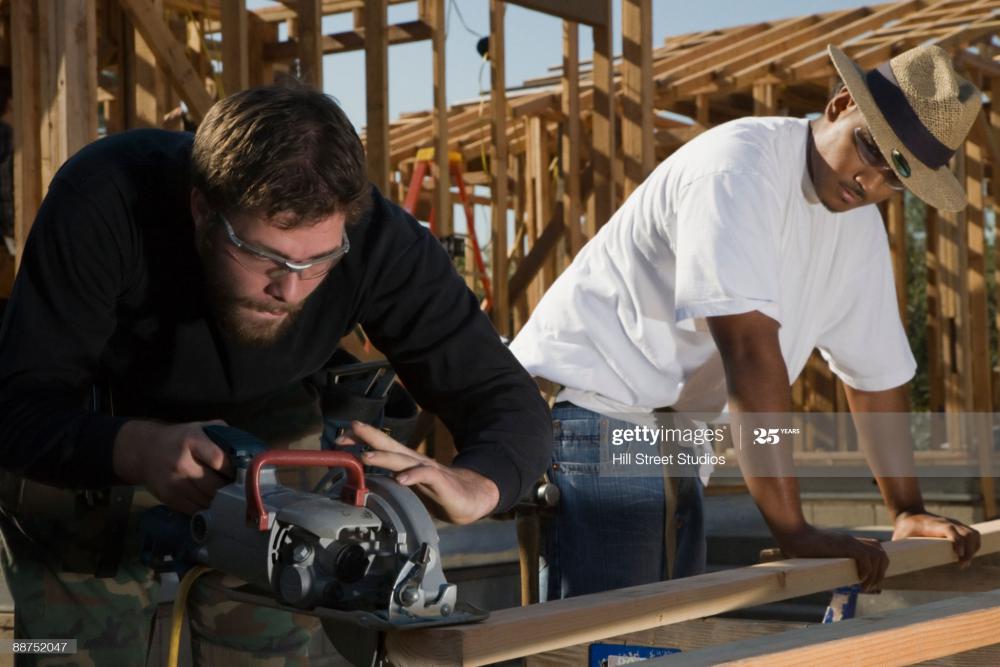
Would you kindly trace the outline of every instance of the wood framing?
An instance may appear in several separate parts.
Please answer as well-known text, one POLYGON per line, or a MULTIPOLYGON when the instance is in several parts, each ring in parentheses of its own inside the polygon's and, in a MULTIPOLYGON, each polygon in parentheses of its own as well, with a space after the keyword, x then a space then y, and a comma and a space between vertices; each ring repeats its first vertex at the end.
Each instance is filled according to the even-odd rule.
POLYGON ((623 89, 621 97, 622 103, 622 151, 624 159, 624 198, 628 196, 646 177, 654 167, 652 46, 652 0, 622 0, 622 29, 623 35, 622 62, 623 89))
POLYGON ((516 4, 531 9, 559 17, 565 20, 581 23, 594 27, 601 26, 610 26, 610 16, 605 0, 575 0, 571 3, 560 0, 510 0, 512 4, 516 4))
POLYGON ((197 119, 202 119, 213 102, 198 74, 187 58, 183 45, 174 38, 160 16, 156 12, 154 6, 145 0, 120 0, 121 5, 132 23, 141 34, 155 55, 158 65, 165 73, 188 107, 191 114, 197 119))
MULTIPOLYGON (((387 25, 385 38, 389 45, 408 43, 432 39, 432 29, 429 24, 420 20, 387 25)), ((321 48, 324 55, 333 54, 365 49, 365 31, 356 29, 322 36, 321 41, 321 48)), ((263 49, 264 59, 273 62, 287 61, 297 57, 299 48, 297 40, 280 41, 274 40, 264 45, 263 49)))
POLYGON ((579 28, 577 22, 563 21, 563 74, 561 86, 561 107, 564 123, 562 138, 561 164, 564 183, 563 208, 565 215, 565 223, 568 233, 570 257, 574 256, 580 251, 584 242, 581 224, 580 152, 581 130, 579 99, 580 84, 579 79, 579 28))
MULTIPOLYGON (((388 634, 386 645, 391 660, 415 667, 460 665, 467 666, 482 665, 649 628, 712 615, 736 609, 827 590, 859 581, 853 560, 841 559, 793 559, 556 601, 528 607, 496 611, 483 623, 388 634)), ((944 540, 920 538, 882 544, 890 559, 887 575, 892 576, 956 561, 951 544, 944 540)), ((975 525, 982 535, 981 555, 1000 552, 1000 520, 975 525)))
POLYGON ((608 221, 615 207, 615 189, 612 167, 615 151, 615 108, 613 92, 614 88, 612 60, 613 56, 613 31, 611 27, 611 0, 600 0, 604 2, 603 13, 605 20, 601 25, 595 25, 593 29, 594 52, 593 61, 593 99, 591 164, 593 177, 593 209, 592 218, 595 230, 587 229, 590 236, 608 221))
POLYGON ((1000 591, 990 591, 917 606, 878 616, 870 616, 810 627, 647 661, 648 667, 690 667, 716 665, 758 665, 770 667, 795 667, 829 663, 891 667, 913 664, 996 644, 996 627, 1000 621, 1000 591))
POLYGON ((386 33, 387 15, 387 0, 371 0, 367 4, 363 13, 364 28, 366 37, 365 47, 366 97, 366 155, 369 180, 384 193, 388 191, 389 181, 389 132, 388 45, 386 33))
POLYGON ((321 0, 297 0, 296 6, 297 36, 299 67, 299 74, 302 81, 317 89, 322 89, 323 83, 322 16, 321 0))
POLYGON ((242 90, 249 86, 249 47, 248 42, 250 37, 248 15, 246 8, 246 0, 221 0, 222 6, 223 92, 226 96, 242 90))
POLYGON ((11 0, 11 26, 12 58, 19 66, 12 68, 12 97, 14 128, 14 173, 15 243, 17 250, 15 267, 19 265, 24 245, 42 198, 41 167, 41 148, 39 135, 40 119, 40 94, 38 78, 38 58, 36 49, 39 41, 39 34, 37 3, 32 0, 11 0))
POLYGON ((451 204, 448 147, 448 110, 446 94, 445 49, 445 0, 429 0, 431 6, 433 35, 432 40, 434 119, 434 132, 435 164, 437 175, 435 180, 434 207, 437 213, 437 228, 439 236, 446 236, 452 233, 453 208, 451 204))
POLYGON ((491 210, 492 232, 491 259, 493 274, 494 305, 491 316, 494 325, 502 336, 511 336, 510 300, 508 288, 509 267, 508 262, 508 166, 505 34, 505 15, 506 5, 503 0, 490 0, 490 17, 491 35, 489 47, 491 74, 491 109, 493 121, 491 126, 492 156, 492 169, 491 178, 493 201, 491 210))

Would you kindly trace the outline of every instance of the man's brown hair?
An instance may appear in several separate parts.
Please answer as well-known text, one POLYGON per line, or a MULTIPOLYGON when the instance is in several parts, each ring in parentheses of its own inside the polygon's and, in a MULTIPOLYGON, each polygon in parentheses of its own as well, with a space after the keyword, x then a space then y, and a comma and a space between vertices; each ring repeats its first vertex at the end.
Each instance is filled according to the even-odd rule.
POLYGON ((283 227, 307 224, 334 213, 343 212, 351 222, 367 207, 370 195, 363 145, 348 119, 333 98, 299 84, 287 82, 279 85, 252 88, 225 98, 212 106, 196 132, 192 153, 192 184, 201 191, 212 209, 222 212, 241 210, 258 212, 270 218, 280 213, 293 213, 292 220, 283 220, 283 227))

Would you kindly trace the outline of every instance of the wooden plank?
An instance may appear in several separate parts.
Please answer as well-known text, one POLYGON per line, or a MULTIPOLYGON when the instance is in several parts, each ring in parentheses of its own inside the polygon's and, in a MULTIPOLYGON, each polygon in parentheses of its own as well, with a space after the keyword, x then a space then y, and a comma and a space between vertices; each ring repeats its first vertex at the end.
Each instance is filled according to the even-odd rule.
POLYGON ((615 154, 615 121, 613 68, 612 64, 613 52, 613 32, 611 28, 611 0, 603 0, 606 20, 602 26, 595 26, 593 30, 594 52, 592 134, 592 146, 591 159, 593 179, 594 208, 593 217, 596 228, 603 226, 609 219, 616 205, 612 167, 612 161, 615 154))
MULTIPOLYGON (((152 50, 141 34, 126 17, 123 21, 122 77, 124 84, 124 96, 126 125, 128 129, 158 127, 165 112, 160 102, 163 98, 162 89, 167 85, 165 75, 157 66, 157 61, 152 50)), ((158 13, 162 5, 158 0, 154 0, 154 7, 158 13)))
POLYGON ((11 0, 11 32, 12 60, 18 64, 12 68, 12 101, 14 140, 14 200, 15 218, 14 235, 16 251, 15 267, 19 265, 25 243, 42 198, 41 175, 40 120, 40 94, 38 76, 38 59, 36 49, 39 39, 39 33, 37 3, 33 0, 11 0))
POLYGON ((387 18, 387 0, 370 0, 363 12, 365 34, 373 36, 365 42, 366 93, 366 153, 369 180, 385 194, 389 185, 389 120, 388 101, 389 97, 388 80, 388 45, 386 32, 387 18))
MULTIPOLYGON (((975 413, 992 413, 992 368, 981 360, 989 359, 991 353, 985 256, 987 245, 986 239, 984 186, 985 178, 986 138, 978 124, 973 127, 972 138, 965 143, 965 182, 968 205, 965 212, 967 219, 968 270, 967 275, 970 311, 971 358, 978 361, 969 364, 971 373, 971 400, 975 413)), ((974 440, 969 441, 975 447, 980 465, 980 483, 984 513, 987 518, 997 517, 997 503, 992 460, 993 439, 989 420, 974 419, 974 440)), ((972 82, 982 85, 981 79, 975 75, 972 82)))
POLYGON ((509 294, 511 302, 518 300, 526 292, 528 287, 542 269, 546 261, 550 256, 557 243, 565 231, 565 227, 562 220, 563 215, 561 203, 557 203, 554 212, 542 231, 535 240, 530 250, 518 264, 515 273, 510 279, 509 294))
MULTIPOLYGON (((792 559, 567 599, 521 608, 496 611, 483 623, 391 633, 385 638, 389 659, 410 666, 482 665, 646 629, 827 590, 859 581, 853 560, 838 558, 834 559, 792 559)), ((940 539, 917 538, 882 544, 890 559, 888 577, 957 561, 950 543, 940 539)), ((1000 520, 975 525, 982 535, 981 555, 1000 552, 1000 520)))
POLYGON ((646 177, 653 169, 654 157, 653 126, 652 29, 653 18, 651 0, 622 0, 623 59, 622 68, 623 77, 622 104, 622 151, 624 159, 624 198, 628 196, 646 177))
MULTIPOLYGON (((722 618, 708 618, 690 621, 607 639, 608 643, 636 646, 665 647, 676 648, 686 652, 706 647, 808 627, 807 623, 780 621, 764 621, 722 618)), ((525 667, 577 667, 588 663, 588 645, 584 644, 527 657, 525 667)))
MULTIPOLYGON (((417 20, 388 25, 386 38, 389 45, 409 43, 431 39, 433 30, 429 24, 421 20, 417 20)), ((321 38, 321 47, 324 55, 334 54, 365 49, 365 33, 363 29, 354 29, 333 34, 325 35, 321 38)), ((281 62, 291 60, 298 55, 298 41, 290 36, 289 40, 279 42, 275 41, 264 45, 264 59, 273 62, 281 62)))
POLYGON ((774 116, 779 115, 778 110, 777 103, 779 92, 779 87, 776 83, 770 82, 754 83, 753 90, 754 116, 774 116))
POLYGON ((222 11, 223 95, 229 95, 245 89, 249 86, 249 26, 246 0, 222 0, 222 11))
POLYGON ((644 663, 650 667, 691 667, 705 665, 764 665, 776 667, 831 663, 887 667, 911 664, 995 644, 997 625, 1000 621, 1000 591, 990 591, 917 606, 877 616, 867 616, 734 643, 650 660, 644 663))
POLYGON ((738 71, 730 77, 729 82, 735 88, 744 87, 773 69, 780 70, 785 63, 794 62, 820 51, 825 51, 827 44, 838 44, 916 10, 927 5, 926 0, 911 0, 910 2, 892 3, 877 11, 871 12, 869 8, 861 8, 860 14, 848 13, 824 25, 825 31, 815 38, 781 52, 770 59, 764 59, 738 71))
POLYGON ((583 246, 583 235, 581 227, 580 154, 579 64, 579 27, 576 22, 563 21, 563 72, 561 89, 561 107, 564 119, 561 162, 564 181, 563 210, 565 211, 565 224, 568 230, 569 248, 570 255, 575 257, 583 246))
POLYGON ((300 79, 308 85, 318 90, 322 90, 324 85, 323 76, 322 25, 321 0, 297 0, 297 25, 298 33, 297 37, 300 79))
POLYGON ((201 120, 214 101, 206 90, 200 77, 186 56, 184 45, 176 40, 148 0, 119 0, 132 23, 141 34, 155 55, 158 65, 165 73, 184 101, 195 120, 201 120))
POLYGON ((263 54, 264 45, 278 41, 278 25, 266 22, 253 14, 249 14, 248 19, 249 38, 248 43, 248 64, 249 86, 271 85, 275 81, 275 65, 264 59, 263 54))
MULTIPOLYGON (((278 5, 263 7, 253 10, 253 14, 270 23, 280 23, 295 18, 295 11, 296 3, 292 0, 287 0, 278 5)), ((322 12, 323 16, 362 10, 365 6, 366 0, 322 0, 322 12)), ((413 2, 411 0, 389 0, 390 5, 413 2)), ((168 0, 169 5, 177 0, 168 0)))
POLYGON ((437 214, 436 229, 439 236, 446 236, 453 233, 452 218, 453 209, 450 202, 450 184, 448 146, 448 109, 446 93, 445 16, 445 0, 431 0, 432 24, 433 93, 434 105, 434 133, 435 163, 437 174, 434 199, 437 214))
POLYGON ((903 196, 897 193, 887 203, 887 228, 899 311, 901 320, 906 324, 908 275, 907 268, 908 260, 907 235, 903 196))
POLYGON ((508 337, 512 336, 510 310, 508 247, 508 159, 505 42, 505 18, 506 4, 501 0, 490 0, 490 39, 491 95, 492 187, 493 205, 491 211, 492 237, 491 246, 491 257, 493 276, 494 303, 491 317, 494 325, 500 334, 508 337))
POLYGON ((566 20, 584 24, 594 27, 610 27, 610 16, 606 6, 606 0, 575 0, 569 3, 562 0, 510 0, 510 2, 533 10, 543 12, 566 20))
POLYGON ((944 354, 943 347, 945 324, 942 317, 943 311, 940 306, 939 263, 939 237, 936 208, 925 206, 924 223, 926 243, 925 263, 927 280, 927 338, 929 411, 940 412, 944 410, 944 354))

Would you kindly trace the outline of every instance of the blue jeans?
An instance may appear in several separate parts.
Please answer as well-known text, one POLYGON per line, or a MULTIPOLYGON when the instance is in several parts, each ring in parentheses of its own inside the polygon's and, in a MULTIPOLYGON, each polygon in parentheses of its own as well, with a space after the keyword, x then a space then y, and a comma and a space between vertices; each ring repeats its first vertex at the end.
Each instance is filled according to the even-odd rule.
POLYGON ((706 555, 701 482, 694 473, 676 477, 677 507, 667 509, 663 475, 637 476, 619 476, 599 473, 601 421, 607 422, 605 429, 628 428, 632 425, 568 403, 558 403, 553 409, 554 452, 548 476, 561 492, 559 505, 552 514, 542 516, 540 594, 543 601, 667 580, 665 537, 665 511, 675 511, 677 531, 674 579, 704 572, 706 555))

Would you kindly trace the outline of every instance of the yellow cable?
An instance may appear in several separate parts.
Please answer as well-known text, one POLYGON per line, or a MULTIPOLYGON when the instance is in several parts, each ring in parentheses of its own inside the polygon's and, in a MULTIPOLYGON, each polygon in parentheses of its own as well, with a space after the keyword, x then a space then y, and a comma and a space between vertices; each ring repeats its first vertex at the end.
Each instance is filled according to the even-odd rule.
POLYGON ((181 582, 173 605, 169 651, 167 663, 167 667, 178 667, 180 644, 187 596, 196 579, 212 569, 202 565, 198 565, 189 570, 181 582))

